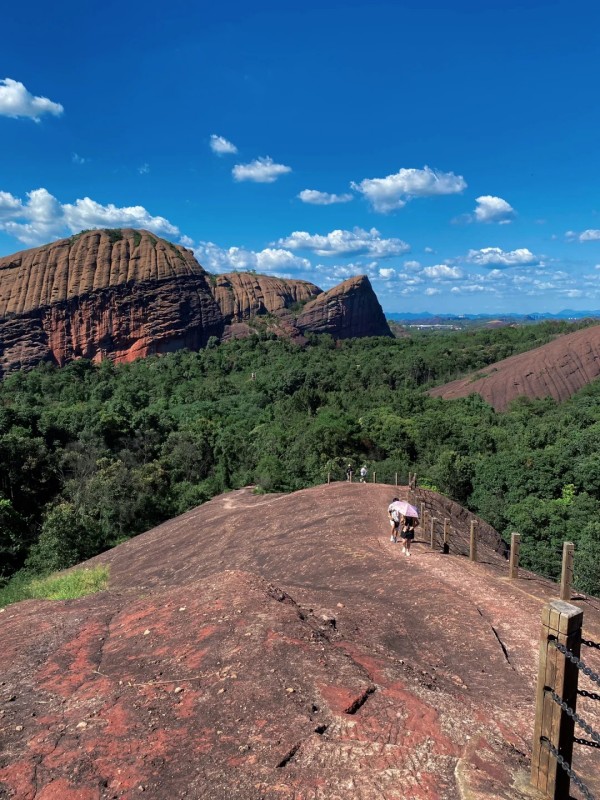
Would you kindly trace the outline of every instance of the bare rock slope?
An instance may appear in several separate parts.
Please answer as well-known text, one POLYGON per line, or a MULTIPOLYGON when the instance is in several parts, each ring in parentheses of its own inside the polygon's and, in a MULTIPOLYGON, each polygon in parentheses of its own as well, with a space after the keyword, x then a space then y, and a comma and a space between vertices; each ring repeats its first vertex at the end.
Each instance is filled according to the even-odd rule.
POLYGON ((0 259, 0 376, 14 370, 31 367, 43 360, 61 365, 80 357, 98 361, 106 357, 118 362, 183 348, 196 349, 203 347, 211 336, 226 337, 231 326, 243 324, 235 334, 252 332, 243 325, 256 316, 272 314, 282 319, 277 332, 294 337, 312 330, 325 330, 337 337, 391 334, 382 311, 367 278, 349 292, 347 283, 324 294, 328 301, 315 309, 296 326, 298 309, 321 296, 321 290, 311 283, 243 273, 211 277, 197 262, 191 251, 140 229, 90 231, 0 259))
POLYGON ((570 334, 566 334, 547 344, 533 350, 500 361, 476 373, 432 389, 429 394, 447 399, 453 399, 477 393, 498 411, 506 410, 510 402, 520 396, 535 398, 551 397, 560 402, 566 400, 579 390, 600 376, 600 324, 570 334))
MULTIPOLYGON (((390 540, 385 510, 393 492, 408 497, 407 488, 340 483, 284 495, 254 496, 249 488, 217 498, 88 562, 110 564, 110 588, 98 595, 67 602, 26 601, 0 613, 2 644, 0 651, 0 797, 24 800, 102 800, 145 797, 155 800, 525 800, 531 750, 540 612, 545 599, 556 596, 556 586, 529 574, 509 583, 498 535, 482 524, 479 563, 463 558, 471 517, 464 509, 429 491, 410 499, 425 504, 427 515, 409 559, 390 540), (430 516, 451 518, 449 556, 429 548, 430 516)), ((593 792, 600 790, 593 752, 578 756, 574 766, 593 792)), ((584 601, 587 636, 600 638, 598 602, 584 601)), ((597 728, 600 712, 584 697, 578 711, 597 728)), ((600 670, 600 653, 591 652, 590 666, 600 670)))

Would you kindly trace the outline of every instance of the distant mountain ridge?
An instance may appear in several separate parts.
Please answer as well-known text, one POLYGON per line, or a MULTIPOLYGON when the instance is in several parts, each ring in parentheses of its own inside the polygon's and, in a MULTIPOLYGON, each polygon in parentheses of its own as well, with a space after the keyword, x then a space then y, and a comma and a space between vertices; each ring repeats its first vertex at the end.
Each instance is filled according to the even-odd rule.
POLYGON ((77 358, 123 361, 184 348, 195 350, 205 346, 211 336, 220 339, 252 333, 252 320, 262 318, 265 325, 279 335, 297 338, 314 331, 325 331, 337 338, 392 334, 366 275, 351 279, 326 292, 309 282, 245 273, 213 276, 203 269, 190 250, 139 229, 92 230, 0 259, 0 376, 47 360, 60 365, 77 358))

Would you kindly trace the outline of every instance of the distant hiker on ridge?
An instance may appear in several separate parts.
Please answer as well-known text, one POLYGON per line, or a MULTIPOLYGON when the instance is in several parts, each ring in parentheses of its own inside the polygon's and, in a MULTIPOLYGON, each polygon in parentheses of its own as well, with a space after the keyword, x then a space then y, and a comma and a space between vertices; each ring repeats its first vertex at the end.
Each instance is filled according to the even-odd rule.
POLYGON ((368 472, 366 465, 363 465, 360 470, 360 482, 365 483, 366 481, 367 476, 368 472))
POLYGON ((348 464, 347 468, 346 469, 346 479, 348 482, 352 482, 353 469, 351 464, 348 464))

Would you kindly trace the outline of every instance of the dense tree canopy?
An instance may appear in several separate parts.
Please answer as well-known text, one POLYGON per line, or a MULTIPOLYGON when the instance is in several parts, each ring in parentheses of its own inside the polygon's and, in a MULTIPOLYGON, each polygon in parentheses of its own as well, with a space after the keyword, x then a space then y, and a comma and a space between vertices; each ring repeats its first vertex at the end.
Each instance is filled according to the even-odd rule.
POLYGON ((71 565, 231 488, 254 483, 266 490, 293 490, 325 481, 328 472, 339 478, 349 460, 356 468, 365 461, 381 481, 406 480, 409 470, 485 518, 507 538, 512 530, 521 531, 525 565, 553 578, 559 576, 561 543, 568 538, 576 543, 576 585, 600 596, 600 411, 600 382, 594 383, 567 402, 517 400, 506 413, 498 414, 476 395, 451 402, 427 396, 427 388, 535 346, 573 328, 563 323, 545 323, 533 326, 406 337, 399 339, 372 338, 335 343, 329 336, 312 337, 305 348, 263 333, 195 353, 185 351, 119 366, 78 361, 60 369, 45 364, 30 373, 17 373, 0 384, 0 579, 24 568, 41 571, 71 565))

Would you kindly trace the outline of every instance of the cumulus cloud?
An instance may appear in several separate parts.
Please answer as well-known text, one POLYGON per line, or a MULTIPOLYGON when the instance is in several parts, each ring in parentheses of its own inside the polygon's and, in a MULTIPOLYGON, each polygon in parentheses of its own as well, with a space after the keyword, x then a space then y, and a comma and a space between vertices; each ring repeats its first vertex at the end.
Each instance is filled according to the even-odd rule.
POLYGON ((509 203, 498 197, 488 195, 476 198, 477 205, 475 209, 473 217, 474 221, 482 223, 493 223, 506 224, 511 222, 517 214, 509 203))
POLYGON ((520 266, 531 266, 540 262, 539 256, 534 255, 528 248, 521 248, 511 251, 504 251, 500 248, 496 247, 488 247, 477 250, 470 249, 467 256, 467 261, 481 266, 502 268, 520 266))
POLYGON ((578 238, 580 242, 591 241, 596 241, 600 240, 600 230, 596 229, 587 229, 580 234, 578 238))
POLYGON ((462 192, 467 185, 463 177, 450 172, 446 173, 433 170, 426 166, 422 169, 401 169, 396 173, 383 178, 365 179, 357 183, 351 183, 352 188, 361 193, 370 203, 375 211, 386 213, 401 208, 412 198, 453 194, 462 192))
POLYGON ((426 276, 435 280, 456 280, 464 277, 463 271, 458 267, 454 267, 443 264, 423 268, 423 274, 426 276))
POLYGON ((391 268, 379 268, 379 277, 385 280, 389 280, 395 277, 397 273, 395 269, 391 268))
POLYGON ((292 171, 290 167, 282 164, 275 163, 271 157, 260 157, 247 164, 238 164, 233 167, 232 173, 235 180, 239 182, 244 181, 250 181, 262 183, 272 183, 280 176, 292 171))
POLYGON ((144 175, 149 173, 150 171, 150 167, 148 163, 144 163, 139 167, 138 168, 138 172, 140 175, 144 175))
POLYGON ((39 123, 41 115, 48 114, 58 116, 63 113, 64 109, 62 105, 41 96, 33 96, 22 83, 9 78, 0 80, 0 114, 12 118, 27 117, 39 123))
POLYGON ((317 205, 329 205, 339 203, 345 203, 351 201, 353 198, 352 194, 347 193, 341 195, 307 189, 302 191, 298 194, 298 198, 305 203, 317 205))
POLYGON ((223 137, 215 134, 212 134, 210 138, 210 147, 212 151, 218 155, 233 154, 237 153, 238 149, 234 144, 223 137))
POLYGON ((279 246, 289 248, 293 250, 300 249, 312 250, 319 255, 328 256, 336 256, 364 254, 374 257, 383 258, 400 255, 410 250, 409 244, 397 238, 384 239, 376 228, 372 228, 369 232, 356 226, 352 231, 344 230, 335 230, 325 235, 313 234, 303 231, 293 232, 290 236, 277 242, 279 246))
POLYGON ((194 253, 199 262, 209 271, 220 273, 234 271, 244 271, 255 270, 261 273, 272 273, 280 275, 309 271, 313 268, 307 259, 296 256, 288 250, 273 248, 266 248, 259 252, 240 247, 221 248, 212 242, 200 242, 198 246, 194 248, 194 253))
POLYGON ((76 153, 72 153, 72 163, 79 165, 83 165, 88 159, 85 158, 76 153))
POLYGON ((113 204, 102 205, 87 197, 77 200, 72 204, 62 204, 43 187, 28 193, 26 203, 7 192, 0 192, 0 229, 28 245, 35 246, 69 233, 74 233, 84 229, 122 227, 144 228, 159 234, 173 237, 179 235, 179 229, 163 217, 151 215, 143 206, 118 207, 113 204))
POLYGON ((427 296, 432 296, 436 295, 441 294, 441 289, 433 287, 426 288, 424 294, 427 296))

